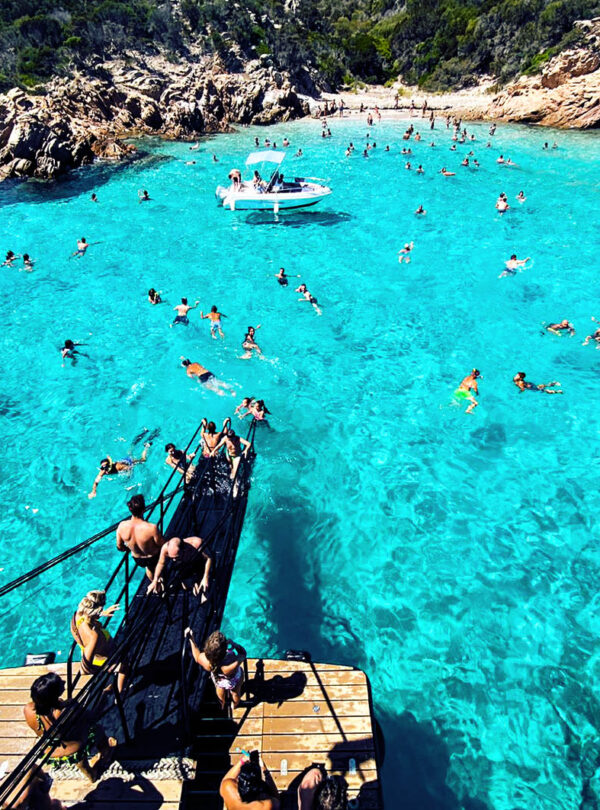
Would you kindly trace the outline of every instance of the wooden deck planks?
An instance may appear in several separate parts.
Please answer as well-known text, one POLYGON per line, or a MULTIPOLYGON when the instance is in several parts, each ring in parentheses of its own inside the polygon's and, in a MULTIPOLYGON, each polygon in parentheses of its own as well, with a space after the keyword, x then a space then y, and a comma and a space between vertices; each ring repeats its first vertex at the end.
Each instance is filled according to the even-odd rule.
POLYGON ((348 667, 285 661, 249 660, 248 664, 249 692, 258 694, 259 702, 249 709, 242 706, 235 710, 234 719, 240 724, 237 735, 230 748, 231 763, 236 762, 242 750, 259 750, 279 789, 285 791, 293 780, 312 764, 318 762, 325 764, 330 773, 342 773, 348 782, 350 798, 358 799, 361 810, 376 810, 381 807, 371 705, 368 681, 364 673, 348 667), (287 774, 281 774, 283 759, 287 764, 287 774), (286 698, 286 678, 292 694, 286 698), (281 690, 282 700, 276 700, 277 690, 281 690), (267 701, 260 698, 273 692, 267 701))

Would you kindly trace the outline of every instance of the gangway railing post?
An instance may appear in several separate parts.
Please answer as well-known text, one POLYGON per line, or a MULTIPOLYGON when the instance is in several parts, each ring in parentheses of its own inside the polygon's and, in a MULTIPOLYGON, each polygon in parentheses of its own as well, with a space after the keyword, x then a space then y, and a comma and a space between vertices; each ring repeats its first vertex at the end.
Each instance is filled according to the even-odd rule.
POLYGON ((184 742, 189 742, 191 738, 191 734, 189 712, 189 697, 186 666, 187 639, 185 631, 188 625, 189 615, 189 594, 186 589, 183 593, 182 606, 182 628, 181 635, 182 639, 181 666, 181 701, 183 718, 184 736, 184 742))
POLYGON ((118 675, 114 672, 113 679, 113 690, 115 698, 115 701, 119 714, 126 744, 131 744, 132 740, 131 736, 130 736, 122 699, 121 695, 118 688, 118 675))
POLYGON ((127 616, 129 609, 129 553, 127 553, 125 559, 125 616, 127 616))

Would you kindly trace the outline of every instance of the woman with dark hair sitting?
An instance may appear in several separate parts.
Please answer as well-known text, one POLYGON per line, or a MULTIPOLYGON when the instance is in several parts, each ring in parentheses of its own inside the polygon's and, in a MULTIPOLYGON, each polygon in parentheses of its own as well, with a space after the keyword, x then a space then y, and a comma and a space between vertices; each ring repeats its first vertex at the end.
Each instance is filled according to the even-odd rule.
MULTIPOLYGON (((102 756, 107 756, 109 749, 117 745, 115 738, 106 738, 102 730, 94 726, 83 728, 86 724, 83 718, 80 716, 61 731, 60 740, 50 747, 52 754, 47 761, 54 767, 64 765, 76 765, 89 780, 94 781, 98 777, 97 770, 99 762, 93 769, 89 762, 92 746, 96 746, 102 756)), ((25 719, 29 727, 40 737, 51 728, 60 717, 69 704, 61 698, 65 688, 64 682, 58 674, 51 672, 37 678, 31 686, 31 701, 24 708, 25 719)))
POLYGON ((220 794, 227 810, 278 810, 280 806, 277 788, 268 770, 258 755, 258 750, 250 753, 250 759, 243 757, 225 774, 220 787, 220 794))

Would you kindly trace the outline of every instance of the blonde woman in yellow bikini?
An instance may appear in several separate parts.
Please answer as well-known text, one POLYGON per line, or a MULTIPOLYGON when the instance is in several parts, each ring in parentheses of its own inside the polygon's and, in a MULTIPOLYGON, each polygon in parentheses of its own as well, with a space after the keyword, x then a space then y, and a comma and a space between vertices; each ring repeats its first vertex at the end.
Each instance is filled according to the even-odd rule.
MULTIPOLYGON (((104 616, 112 616, 119 608, 118 603, 105 609, 106 597, 105 590, 95 590, 88 593, 81 601, 71 620, 71 634, 82 651, 80 669, 81 674, 92 674, 98 671, 102 667, 113 652, 114 642, 108 630, 101 625, 99 619, 104 616)), ((117 689, 122 692, 126 673, 126 669, 121 662, 118 674, 117 689)))

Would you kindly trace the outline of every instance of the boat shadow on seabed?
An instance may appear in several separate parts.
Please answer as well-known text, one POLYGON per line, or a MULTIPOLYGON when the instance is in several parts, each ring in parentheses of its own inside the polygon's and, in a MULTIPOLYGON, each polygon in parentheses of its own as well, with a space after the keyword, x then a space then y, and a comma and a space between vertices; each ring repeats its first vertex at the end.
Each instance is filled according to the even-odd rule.
POLYGON ((299 228, 308 225, 331 226, 350 221, 353 217, 347 213, 323 211, 281 211, 277 214, 267 210, 262 210, 249 213, 246 218, 246 223, 252 225, 273 225, 293 227, 299 228))

